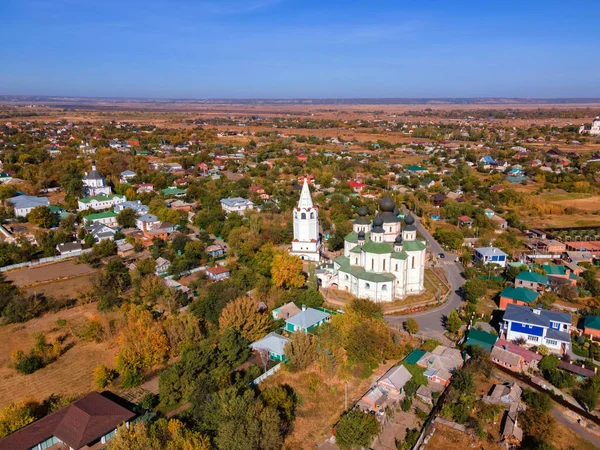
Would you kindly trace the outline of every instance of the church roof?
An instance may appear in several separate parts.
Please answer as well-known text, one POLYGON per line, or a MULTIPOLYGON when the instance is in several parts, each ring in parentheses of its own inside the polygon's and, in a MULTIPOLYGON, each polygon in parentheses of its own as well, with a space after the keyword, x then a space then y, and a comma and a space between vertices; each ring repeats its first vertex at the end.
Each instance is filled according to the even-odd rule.
POLYGON ((305 177, 301 193, 298 204, 298 208, 303 209, 308 209, 313 208, 313 204, 308 184, 307 177, 305 177))
POLYGON ((418 240, 413 240, 415 241, 404 241, 403 244, 403 250, 408 251, 420 251, 425 249, 427 245, 423 242, 418 240))
POLYGON ((352 253, 361 253, 362 251, 362 247, 360 246, 356 246, 354 247, 349 251, 352 253))
POLYGON ((400 252, 394 252, 391 254, 391 258, 394 259, 405 260, 409 257, 408 256, 404 251, 400 252))
POLYGON ((392 253, 393 249, 392 245, 388 243, 384 242, 379 242, 367 241, 362 247, 363 250, 368 253, 381 254, 392 253))
POLYGON ((379 273, 369 272, 365 270, 361 267, 355 266, 351 266, 349 258, 344 256, 338 256, 334 261, 340 265, 339 271, 350 274, 354 276, 359 279, 371 282, 387 282, 394 281, 396 277, 389 273, 379 273))
POLYGON ((104 178, 97 170, 95 165, 93 165, 91 171, 85 175, 84 174, 83 180, 103 180, 104 178))

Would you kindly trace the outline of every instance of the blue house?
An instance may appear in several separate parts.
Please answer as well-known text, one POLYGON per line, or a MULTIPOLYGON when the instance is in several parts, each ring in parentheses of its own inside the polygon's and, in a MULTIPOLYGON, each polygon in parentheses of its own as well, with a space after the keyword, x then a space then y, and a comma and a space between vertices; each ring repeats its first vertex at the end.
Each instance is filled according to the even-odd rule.
POLYGON ((497 248, 491 246, 487 247, 475 248, 475 262, 481 261, 484 264, 497 264, 502 267, 506 267, 507 259, 507 254, 501 250, 497 248))
POLYGON ((303 331, 305 333, 310 333, 315 328, 330 320, 330 314, 323 311, 312 308, 305 308, 303 305, 302 311, 285 320, 285 330, 289 332, 303 331))
POLYGON ((274 361, 286 361, 285 354, 285 346, 290 340, 290 339, 272 332, 263 338, 251 344, 250 347, 254 350, 268 352, 269 354, 269 358, 274 361))
POLYGON ((506 340, 511 341, 524 338, 526 345, 535 346, 544 345, 553 351, 564 353, 569 350, 570 342, 570 327, 572 322, 572 318, 570 314, 561 312, 553 311, 527 306, 521 306, 514 304, 508 304, 506 308, 501 326, 500 332, 506 334, 506 340))

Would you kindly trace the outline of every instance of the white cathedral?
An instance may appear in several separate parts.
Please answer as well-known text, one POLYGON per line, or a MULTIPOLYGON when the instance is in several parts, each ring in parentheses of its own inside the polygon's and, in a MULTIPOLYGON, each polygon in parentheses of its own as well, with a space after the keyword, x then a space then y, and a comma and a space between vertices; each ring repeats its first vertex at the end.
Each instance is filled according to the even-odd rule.
POLYGON ((304 260, 319 262, 322 250, 322 245, 319 228, 318 208, 314 206, 312 200, 307 180, 308 177, 304 177, 304 182, 297 207, 293 211, 293 234, 294 238, 292 242, 291 254, 299 257, 304 260))
POLYGON ((323 287, 336 287, 340 290, 344 290, 359 298, 367 298, 376 302, 389 302, 409 296, 424 292, 424 269, 426 253, 426 242, 417 239, 417 229, 414 223, 414 217, 410 214, 405 217, 402 229, 399 211, 391 198, 387 196, 380 200, 380 213, 376 215, 372 222, 367 218, 368 210, 363 206, 357 212, 359 217, 353 222, 353 231, 345 238, 343 255, 336 258, 333 262, 333 267, 317 273, 323 287))
POLYGON ((94 162, 92 162, 92 170, 88 173, 87 171, 83 178, 83 183, 86 196, 90 197, 94 197, 100 195, 110 195, 112 191, 111 187, 107 185, 105 179, 98 171, 94 162))

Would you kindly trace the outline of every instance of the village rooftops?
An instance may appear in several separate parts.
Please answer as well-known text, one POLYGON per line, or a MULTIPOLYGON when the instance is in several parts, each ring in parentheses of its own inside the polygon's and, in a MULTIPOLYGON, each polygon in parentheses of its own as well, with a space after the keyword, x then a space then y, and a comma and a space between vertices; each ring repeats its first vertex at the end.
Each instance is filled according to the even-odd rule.
POLYGON ((0 440, 0 450, 29 450, 46 441, 54 436, 73 449, 80 449, 93 443, 112 431, 125 422, 129 421, 135 417, 134 413, 96 392, 92 392, 68 406, 32 423, 0 440))
POLYGON ((93 201, 102 202, 115 199, 116 198, 121 199, 125 199, 125 197, 121 195, 115 194, 111 194, 109 195, 101 195, 93 197, 88 197, 79 199, 78 201, 85 204, 93 202, 93 201))
POLYGON ((289 338, 283 336, 273 332, 272 332, 263 338, 249 345, 253 350, 262 350, 279 355, 285 355, 285 347, 288 342, 290 342, 289 338))
POLYGON ((320 322, 330 319, 330 314, 323 311, 312 308, 307 308, 298 313, 286 320, 286 324, 289 324, 302 329, 307 330, 314 326, 320 322))
POLYGON ((520 280, 530 282, 534 282, 539 284, 543 284, 545 285, 549 283, 548 276, 540 274, 536 272, 528 271, 522 271, 516 276, 515 280, 520 280))
POLYGON ((525 288, 519 287, 515 288, 511 287, 507 287, 500 293, 500 297, 505 297, 512 300, 517 300, 526 303, 535 303, 540 293, 525 288))

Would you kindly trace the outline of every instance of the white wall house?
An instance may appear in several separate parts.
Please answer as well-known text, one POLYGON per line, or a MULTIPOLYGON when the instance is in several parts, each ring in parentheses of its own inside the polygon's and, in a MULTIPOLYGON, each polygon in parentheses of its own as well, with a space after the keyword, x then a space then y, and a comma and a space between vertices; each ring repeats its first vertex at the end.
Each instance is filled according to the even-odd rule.
POLYGON ((570 329, 572 322, 572 318, 570 314, 566 313, 512 304, 508 304, 506 308, 501 326, 500 332, 506 335, 505 340, 512 341, 523 338, 528 346, 535 346, 544 345, 553 351, 563 353, 568 352, 570 345, 570 329))
POLYGON ((254 209, 254 204, 252 201, 239 197, 235 197, 233 198, 229 198, 221 199, 221 205, 223 210, 228 214, 234 212, 243 215, 244 211, 254 209))
POLYGON ((104 177, 98 172, 94 163, 92 163, 92 169, 90 172, 86 172, 83 178, 83 183, 86 195, 92 197, 102 195, 110 195, 112 191, 111 187, 107 185, 104 177))
POLYGON ((78 200, 78 211, 82 211, 90 209, 98 210, 113 209, 117 205, 126 201, 126 197, 122 195, 113 194, 109 195, 101 195, 94 197, 88 197, 78 200))
POLYGON ((43 197, 39 197, 24 195, 18 195, 7 200, 13 205, 16 217, 25 217, 35 208, 41 206, 50 206, 49 198, 43 197))

